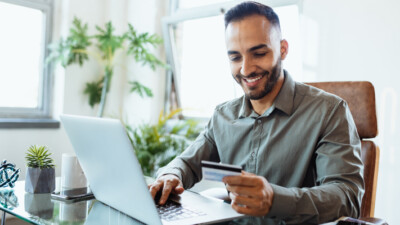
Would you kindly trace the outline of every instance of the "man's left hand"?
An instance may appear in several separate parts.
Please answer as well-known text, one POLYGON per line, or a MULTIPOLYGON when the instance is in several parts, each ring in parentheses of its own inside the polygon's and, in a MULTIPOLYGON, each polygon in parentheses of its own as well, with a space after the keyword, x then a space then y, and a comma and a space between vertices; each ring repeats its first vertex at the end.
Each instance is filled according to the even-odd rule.
POLYGON ((228 176, 223 178, 223 181, 226 185, 227 190, 230 191, 230 197, 232 201, 231 205, 233 209, 239 213, 254 216, 263 216, 267 214, 270 210, 272 203, 274 193, 272 188, 268 181, 264 177, 242 171, 242 176, 228 176))

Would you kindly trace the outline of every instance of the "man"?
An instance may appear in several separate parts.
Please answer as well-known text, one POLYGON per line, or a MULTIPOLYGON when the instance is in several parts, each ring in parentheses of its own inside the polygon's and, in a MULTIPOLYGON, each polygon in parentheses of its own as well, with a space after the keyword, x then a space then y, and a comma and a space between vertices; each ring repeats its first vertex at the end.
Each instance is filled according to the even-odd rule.
POLYGON ((288 42, 281 38, 279 19, 270 7, 254 2, 246 2, 238 5, 228 11, 225 16, 225 26, 226 42, 232 75, 246 94, 242 97, 222 104, 216 107, 215 111, 205 130, 188 149, 159 172, 158 180, 149 187, 153 198, 157 192, 163 192, 159 204, 164 204, 170 193, 181 194, 185 188, 189 188, 202 179, 200 160, 207 160, 243 166, 242 176, 225 177, 223 181, 229 191, 233 209, 240 213, 252 216, 256 221, 273 220, 277 223, 321 223, 334 220, 341 216, 358 217, 364 188, 362 173, 363 167, 360 155, 360 142, 353 119, 346 103, 340 98, 304 84, 293 81, 289 74, 282 69, 281 61, 288 55, 288 42))

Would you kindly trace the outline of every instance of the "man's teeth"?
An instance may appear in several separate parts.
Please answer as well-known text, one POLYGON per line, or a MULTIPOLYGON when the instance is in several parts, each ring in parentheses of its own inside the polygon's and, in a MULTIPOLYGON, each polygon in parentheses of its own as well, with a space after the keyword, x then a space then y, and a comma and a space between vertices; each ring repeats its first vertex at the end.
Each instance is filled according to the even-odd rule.
POLYGON ((254 82, 262 78, 262 76, 259 76, 259 77, 252 79, 244 79, 249 83, 254 82))

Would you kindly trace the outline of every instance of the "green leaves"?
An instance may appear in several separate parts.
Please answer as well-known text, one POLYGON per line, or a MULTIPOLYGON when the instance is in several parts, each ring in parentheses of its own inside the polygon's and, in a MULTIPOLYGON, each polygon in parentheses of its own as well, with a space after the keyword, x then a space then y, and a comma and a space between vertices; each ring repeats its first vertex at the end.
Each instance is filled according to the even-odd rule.
POLYGON ((127 133, 135 150, 136 155, 142 167, 143 173, 148 176, 153 176, 157 169, 166 165, 187 148, 200 132, 197 122, 193 121, 190 122, 181 120, 177 121, 171 121, 171 119, 176 112, 182 110, 178 110, 166 115, 160 114, 160 118, 157 124, 153 125, 145 124, 133 130, 130 126, 126 126, 127 133), (168 121, 173 122, 175 126, 168 126, 168 121))
POLYGON ((70 30, 70 33, 66 40, 61 39, 58 43, 51 44, 49 47, 51 52, 49 56, 46 60, 46 62, 55 61, 59 61, 63 67, 65 67, 74 63, 79 63, 82 67, 84 61, 88 59, 88 53, 86 48, 91 45, 90 38, 87 34, 88 27, 87 24, 82 25, 81 21, 74 17, 73 25, 70 30))
POLYGON ((75 17, 73 23, 74 26, 70 29, 70 35, 67 39, 67 43, 71 46, 71 55, 70 60, 68 65, 72 63, 73 62, 78 62, 82 67, 83 61, 88 59, 88 56, 86 48, 91 45, 90 38, 87 34, 88 26, 87 24, 82 25, 81 21, 75 17))
POLYGON ((27 166, 33 168, 38 168, 42 169, 47 168, 54 168, 54 160, 49 156, 53 153, 48 153, 48 148, 45 146, 41 146, 31 145, 27 151, 25 159, 27 160, 27 166))
MULTIPOLYGON (((82 65, 91 56, 95 58, 102 66, 104 73, 99 74, 99 78, 104 79, 104 75, 108 80, 105 84, 100 81, 87 82, 84 92, 89 98, 89 105, 92 107, 100 102, 99 111, 99 116, 103 111, 106 99, 106 94, 101 97, 102 89, 106 89, 104 93, 107 93, 110 85, 115 65, 119 65, 114 60, 116 59, 115 55, 118 50, 132 56, 136 61, 149 66, 154 70, 158 66, 168 67, 163 62, 150 52, 151 49, 157 47, 162 43, 162 39, 155 34, 151 35, 148 33, 140 33, 135 30, 131 24, 128 24, 128 31, 119 35, 115 33, 115 29, 111 21, 106 23, 104 27, 96 26, 96 34, 92 36, 88 35, 88 25, 83 23, 78 18, 74 18, 72 26, 66 39, 60 39, 60 41, 49 46, 50 54, 46 61, 49 62, 60 62, 63 68, 75 63, 82 65)), ((137 93, 142 97, 153 97, 151 89, 136 81, 131 83, 131 92, 137 93)))
POLYGON ((98 26, 96 26, 96 28, 99 33, 100 34, 93 36, 97 39, 98 43, 98 48, 101 50, 103 59, 107 60, 112 61, 114 55, 116 50, 122 48, 125 37, 124 35, 120 36, 113 34, 114 29, 111 22, 107 22, 105 29, 103 29, 98 26))
POLYGON ((149 65, 154 71, 157 66, 164 66, 164 63, 151 53, 148 51, 149 46, 155 47, 162 43, 162 39, 158 36, 156 34, 150 35, 147 33, 138 34, 131 24, 128 24, 129 30, 125 35, 129 42, 128 50, 128 54, 132 54, 137 62, 142 62, 142 65, 149 65))
POLYGON ((152 93, 151 89, 143 85, 136 81, 132 81, 130 82, 129 82, 132 86, 130 90, 130 92, 137 92, 142 98, 146 96, 143 95, 146 95, 148 97, 153 97, 153 93, 152 93))
POLYGON ((94 107, 94 105, 99 103, 100 102, 103 85, 104 77, 103 77, 98 81, 90 82, 86 83, 86 88, 85 86, 84 93, 88 95, 89 95, 89 105, 92 107, 94 107))

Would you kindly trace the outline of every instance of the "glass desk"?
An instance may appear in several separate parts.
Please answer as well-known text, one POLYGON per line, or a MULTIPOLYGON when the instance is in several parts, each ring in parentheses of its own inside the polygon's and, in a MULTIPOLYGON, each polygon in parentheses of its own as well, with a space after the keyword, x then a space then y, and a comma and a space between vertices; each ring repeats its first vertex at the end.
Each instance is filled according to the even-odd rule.
MULTIPOLYGON (((27 222, 39 225, 55 224, 70 225, 79 225, 83 224, 88 225, 129 225, 144 224, 139 221, 132 218, 96 200, 87 200, 73 203, 69 203, 52 199, 50 194, 31 194, 25 192, 25 181, 18 181, 12 192, 0 191, 0 211, 3 211, 3 218, 6 212, 7 213, 27 222)), ((246 217, 246 218, 233 221, 218 223, 218 225, 267 224, 280 224, 279 222, 272 220, 260 220, 260 218, 246 217)), ((147 179, 153 179, 145 177, 147 179)), ((7 225, 7 220, 5 224, 7 225)))
POLYGON ((2 222, 3 224, 6 212, 20 219, 33 224, 43 225, 52 224, 78 225, 82 224, 93 225, 109 224, 124 225, 142 224, 142 223, 96 200, 89 200, 69 203, 52 199, 50 194, 33 194, 25 192, 25 181, 18 181, 13 189, 8 189, 6 190, 0 189, 0 211, 2 211, 2 222))
MULTIPOLYGON (((139 221, 132 218, 96 200, 87 200, 73 203, 69 203, 52 199, 50 194, 31 194, 25 192, 25 181, 18 181, 12 191, 1 189, 0 190, 0 209, 3 215, 2 225, 3 225, 5 214, 7 213, 27 222, 39 225, 55 224, 68 225, 79 225, 83 224, 88 225, 129 225, 144 224, 139 221)), ((278 220, 266 219, 251 217, 247 217, 238 220, 221 223, 218 225, 267 224, 283 224, 278 220)), ((376 224, 387 224, 383 221, 375 218, 361 218, 366 221, 376 224)), ((327 223, 330 224, 337 224, 335 223, 327 223)))

